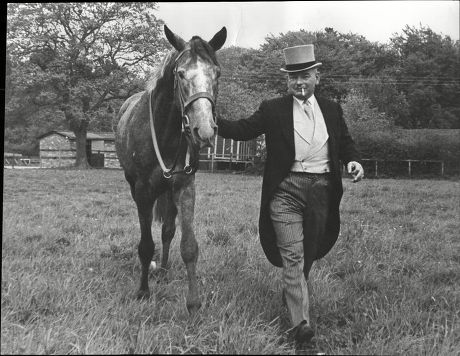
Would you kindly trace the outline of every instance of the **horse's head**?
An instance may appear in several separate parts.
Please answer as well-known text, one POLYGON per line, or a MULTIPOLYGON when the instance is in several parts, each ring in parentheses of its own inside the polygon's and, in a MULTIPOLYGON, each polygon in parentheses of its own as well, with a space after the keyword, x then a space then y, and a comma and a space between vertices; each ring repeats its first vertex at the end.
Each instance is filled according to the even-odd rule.
POLYGON ((175 60, 174 72, 175 82, 175 90, 176 102, 181 112, 185 128, 189 125, 191 136, 195 145, 202 147, 211 146, 217 129, 215 122, 215 107, 218 89, 218 78, 220 75, 220 67, 215 56, 215 52, 223 46, 227 35, 225 26, 208 42, 204 41, 199 37, 195 36, 187 43, 181 38, 175 34, 165 25, 164 28, 167 39, 175 49, 179 52, 175 60))

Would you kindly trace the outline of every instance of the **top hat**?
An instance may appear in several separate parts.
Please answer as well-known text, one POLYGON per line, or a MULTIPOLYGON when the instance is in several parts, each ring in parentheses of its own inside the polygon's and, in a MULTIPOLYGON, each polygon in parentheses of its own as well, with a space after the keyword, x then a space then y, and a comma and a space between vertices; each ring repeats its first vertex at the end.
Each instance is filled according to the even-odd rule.
POLYGON ((308 45, 303 45, 285 48, 284 50, 285 62, 286 63, 285 67, 280 69, 281 71, 290 73, 295 72, 303 71, 309 69, 315 68, 322 65, 322 63, 316 61, 314 54, 314 44, 306 44, 308 45))

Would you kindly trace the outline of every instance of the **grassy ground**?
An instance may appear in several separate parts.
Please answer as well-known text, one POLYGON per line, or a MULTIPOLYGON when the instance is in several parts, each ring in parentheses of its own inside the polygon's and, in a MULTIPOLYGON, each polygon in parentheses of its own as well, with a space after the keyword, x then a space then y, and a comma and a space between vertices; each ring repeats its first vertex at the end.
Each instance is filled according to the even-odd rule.
MULTIPOLYGON (((294 353, 293 345, 286 340, 287 314, 281 302, 280 269, 271 266, 265 258, 258 242, 257 225, 261 177, 226 174, 197 173, 196 233, 200 246, 198 272, 203 306, 198 316, 191 321, 185 308, 186 274, 179 252, 180 231, 173 242, 171 253, 172 266, 163 281, 153 271, 150 279, 152 294, 150 300, 141 302, 134 299, 141 272, 137 252, 139 229, 135 206, 121 171, 4 170, 1 319, 1 354, 130 353, 294 353)), ((457 180, 366 180, 356 185, 346 181, 342 210, 342 227, 340 240, 325 258, 314 265, 311 275, 312 298, 311 312, 317 350, 330 354, 361 354, 458 355, 460 348, 460 243, 459 239, 460 184, 457 180)), ((153 226, 158 251, 160 226, 153 226)))

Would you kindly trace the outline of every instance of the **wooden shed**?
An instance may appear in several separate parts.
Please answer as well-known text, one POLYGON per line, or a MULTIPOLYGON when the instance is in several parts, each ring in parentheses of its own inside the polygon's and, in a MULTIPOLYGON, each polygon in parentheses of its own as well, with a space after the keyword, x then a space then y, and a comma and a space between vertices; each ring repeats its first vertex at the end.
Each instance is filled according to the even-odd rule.
MULTIPOLYGON (((76 149, 75 134, 70 131, 57 131, 53 130, 38 137, 39 141, 40 159, 40 168, 50 168, 72 166, 75 164, 76 156, 76 149)), ((89 164, 93 167, 118 168, 120 167, 115 149, 114 138, 114 133, 110 132, 101 132, 101 133, 87 132, 87 155, 89 164)))

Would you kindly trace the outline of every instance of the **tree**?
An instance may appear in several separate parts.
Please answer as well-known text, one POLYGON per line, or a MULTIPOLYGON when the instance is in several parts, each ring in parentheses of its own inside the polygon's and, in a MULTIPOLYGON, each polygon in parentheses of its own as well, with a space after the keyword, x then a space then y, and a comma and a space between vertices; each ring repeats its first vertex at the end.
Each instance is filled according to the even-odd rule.
POLYGON ((345 119, 350 132, 359 149, 365 158, 374 158, 389 159, 396 149, 395 136, 396 128, 391 117, 384 113, 379 111, 368 97, 358 90, 352 89, 344 99, 342 106, 345 119))
POLYGON ((24 100, 14 100, 20 97, 37 108, 60 112, 65 125, 76 134, 76 165, 81 168, 88 167, 86 152, 86 136, 88 128, 96 123, 100 126, 100 118, 106 116, 113 109, 110 103, 116 100, 121 100, 142 89, 143 84, 139 77, 146 74, 159 60, 165 51, 167 43, 162 37, 162 21, 157 19, 154 14, 156 7, 155 3, 20 3, 8 4, 7 50, 11 60, 11 78, 15 78, 9 87, 10 99, 7 103, 7 114, 13 115, 23 110, 24 100))
MULTIPOLYGON (((219 50, 219 62, 222 68, 222 73, 219 85, 219 92, 217 104, 217 116, 230 120, 236 120, 248 117, 257 110, 263 100, 275 97, 278 94, 268 85, 266 80, 256 81, 248 72, 245 65, 247 60, 251 60, 257 51, 236 47, 230 47, 219 50)), ((257 155, 264 160, 265 152, 265 144, 262 136, 257 141, 257 155)))
POLYGON ((401 126, 406 122, 409 116, 409 105, 406 96, 398 86, 396 80, 393 76, 383 73, 376 76, 364 77, 358 77, 350 79, 348 83, 348 93, 346 101, 349 101, 350 94, 358 94, 369 99, 370 102, 378 112, 385 113, 396 125, 401 126))
POLYGON ((391 40, 392 49, 397 55, 397 62, 395 67, 394 74, 400 84, 400 88, 406 95, 410 110, 409 120, 402 124, 407 128, 460 128, 460 105, 458 99, 460 92, 460 42, 451 40, 449 36, 442 36, 433 32, 429 27, 420 26, 420 28, 405 26, 402 34, 394 36, 391 40))
POLYGON ((265 37, 265 43, 261 45, 260 50, 249 53, 249 59, 243 60, 248 76, 253 81, 252 85, 265 84, 280 94, 286 93, 286 76, 278 70, 284 65, 283 48, 304 44, 315 44, 315 58, 323 64, 319 69, 322 74, 320 84, 317 91, 320 95, 339 101, 345 97, 349 90, 349 79, 358 76, 369 76, 374 75, 395 64, 395 59, 387 50, 384 45, 368 41, 362 36, 353 33, 345 34, 340 33, 331 28, 326 28, 322 31, 310 32, 302 29, 285 33, 281 33, 277 36, 273 35, 265 37))

